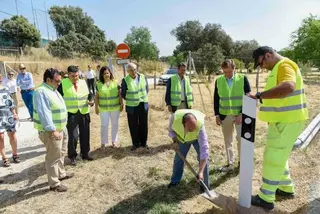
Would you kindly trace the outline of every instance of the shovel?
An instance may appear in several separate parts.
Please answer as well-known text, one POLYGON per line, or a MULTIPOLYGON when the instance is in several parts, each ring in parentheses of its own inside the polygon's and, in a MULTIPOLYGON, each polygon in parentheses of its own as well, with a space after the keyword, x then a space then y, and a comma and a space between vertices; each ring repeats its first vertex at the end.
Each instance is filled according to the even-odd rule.
MULTIPOLYGON (((189 163, 180 152, 178 149, 175 150, 176 152, 184 162, 187 166, 192 172, 194 176, 198 179, 199 178, 197 173, 196 172, 189 163)), ((204 190, 207 195, 211 198, 215 198, 214 197, 211 193, 215 193, 213 190, 213 192, 209 190, 205 183, 201 180, 199 180, 200 185, 204 190)))
MULTIPOLYGON (((237 204, 235 199, 234 198, 225 196, 221 194, 219 194, 214 190, 209 190, 208 188, 202 180, 199 180, 200 185, 202 186, 205 191, 205 193, 203 193, 200 195, 212 203, 223 209, 229 213, 239 213, 238 210, 239 212, 239 207, 237 204)), ((197 179, 198 179, 198 175, 196 172, 189 163, 178 150, 179 149, 175 149, 176 154, 177 153, 187 166, 192 172, 197 179)), ((249 213, 247 212, 240 212, 241 213, 249 213)))

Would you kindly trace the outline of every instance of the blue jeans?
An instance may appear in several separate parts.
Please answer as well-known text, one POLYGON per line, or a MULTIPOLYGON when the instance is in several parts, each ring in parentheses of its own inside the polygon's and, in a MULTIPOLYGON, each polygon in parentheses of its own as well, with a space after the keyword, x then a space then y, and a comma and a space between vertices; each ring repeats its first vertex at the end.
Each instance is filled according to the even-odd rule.
MULTIPOLYGON (((184 164, 183 160, 182 160, 178 154, 175 154, 173 166, 173 172, 171 177, 171 181, 172 183, 176 183, 180 182, 183 174, 184 164)), ((193 143, 179 143, 179 150, 181 154, 185 157, 186 157, 188 152, 189 152, 191 145, 192 144, 197 153, 197 158, 199 162, 200 158, 200 152, 198 140, 193 143)), ((204 170, 204 182, 207 186, 209 189, 209 166, 208 161, 204 170)))
POLYGON ((32 90, 21 90, 21 92, 22 98, 29 112, 31 118, 33 119, 33 95, 34 91, 32 90))

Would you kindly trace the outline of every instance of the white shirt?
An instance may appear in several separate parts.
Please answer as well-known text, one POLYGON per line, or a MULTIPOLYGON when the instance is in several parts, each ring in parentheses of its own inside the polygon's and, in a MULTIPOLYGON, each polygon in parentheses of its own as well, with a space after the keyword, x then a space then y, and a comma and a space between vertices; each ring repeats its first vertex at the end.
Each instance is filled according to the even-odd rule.
POLYGON ((91 69, 91 70, 86 72, 86 78, 89 79, 93 79, 95 76, 95 71, 91 69))
POLYGON ((13 94, 11 93, 16 93, 17 91, 17 87, 16 80, 14 79, 10 79, 12 80, 5 78, 4 77, 2 84, 2 85, 7 87, 8 88, 10 93, 13 94))
POLYGON ((181 101, 186 101, 185 94, 185 79, 183 78, 182 80, 179 75, 179 79, 181 86, 181 101))

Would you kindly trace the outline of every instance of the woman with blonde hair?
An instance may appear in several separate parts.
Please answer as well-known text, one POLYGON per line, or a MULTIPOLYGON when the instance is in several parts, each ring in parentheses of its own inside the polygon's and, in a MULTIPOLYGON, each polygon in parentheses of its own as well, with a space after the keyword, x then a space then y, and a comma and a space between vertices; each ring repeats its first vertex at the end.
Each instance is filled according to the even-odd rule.
POLYGON ((108 144, 108 135, 109 119, 111 120, 112 138, 112 146, 117 148, 120 146, 117 144, 118 140, 118 130, 120 113, 123 109, 123 101, 120 94, 120 87, 117 81, 110 70, 107 66, 103 66, 100 70, 99 75, 99 81, 97 84, 97 93, 95 99, 95 111, 98 116, 100 113, 101 125, 101 150, 105 150, 105 145, 108 144))

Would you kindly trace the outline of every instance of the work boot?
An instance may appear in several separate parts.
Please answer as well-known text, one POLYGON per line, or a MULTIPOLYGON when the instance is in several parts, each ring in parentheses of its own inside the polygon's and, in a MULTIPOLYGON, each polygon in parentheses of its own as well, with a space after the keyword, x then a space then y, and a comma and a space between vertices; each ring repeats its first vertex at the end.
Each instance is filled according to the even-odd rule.
POLYGON ((276 190, 276 195, 284 198, 291 199, 295 197, 295 194, 293 193, 286 192, 279 189, 276 190))
POLYGON ((68 188, 64 185, 63 184, 59 184, 61 185, 54 187, 50 187, 50 191, 59 192, 66 192, 68 188))
POLYGON ((59 178, 60 181, 69 179, 73 177, 74 177, 74 173, 67 172, 65 177, 61 178, 59 178))
POLYGON ((252 196, 251 201, 251 205, 258 206, 268 210, 273 210, 275 206, 274 207, 274 203, 269 203, 260 198, 259 195, 254 195, 256 196, 252 196))

